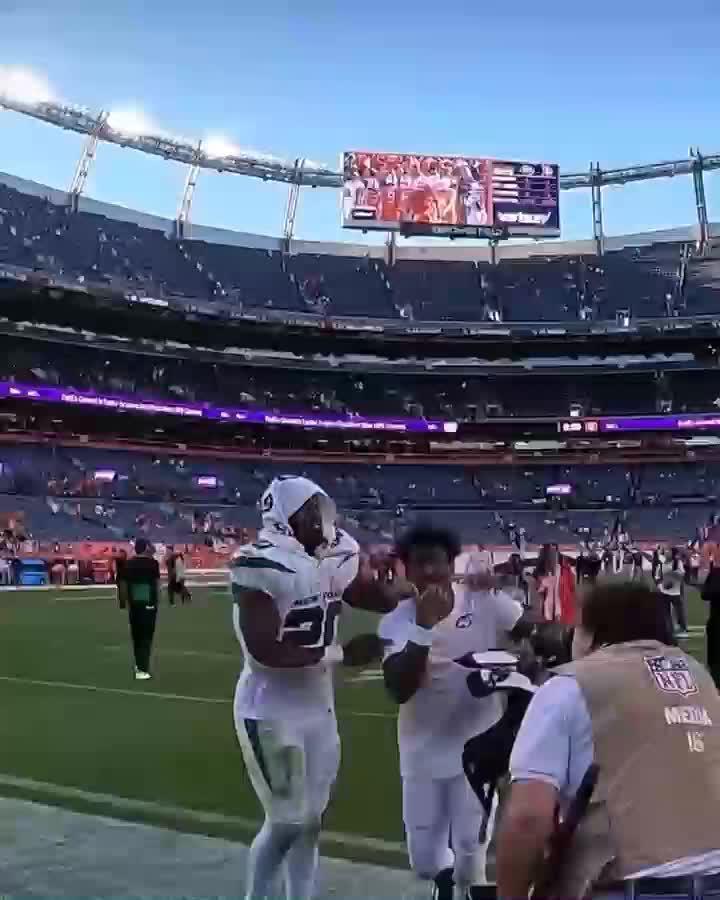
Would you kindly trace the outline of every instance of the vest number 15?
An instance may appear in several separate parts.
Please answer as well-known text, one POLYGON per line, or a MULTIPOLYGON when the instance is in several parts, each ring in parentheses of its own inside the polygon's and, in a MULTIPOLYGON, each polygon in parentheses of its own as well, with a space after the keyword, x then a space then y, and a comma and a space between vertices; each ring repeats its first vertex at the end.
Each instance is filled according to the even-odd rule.
POLYGON ((703 732, 695 731, 690 731, 686 733, 690 752, 699 753, 704 752, 705 748, 703 732))

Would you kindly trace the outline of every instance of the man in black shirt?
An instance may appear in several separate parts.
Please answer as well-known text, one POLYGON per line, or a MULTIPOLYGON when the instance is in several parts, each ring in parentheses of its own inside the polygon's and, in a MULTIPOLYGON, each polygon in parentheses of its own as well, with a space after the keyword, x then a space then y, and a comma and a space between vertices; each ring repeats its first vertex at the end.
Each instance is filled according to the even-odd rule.
POLYGON ((121 608, 125 608, 127 599, 127 586, 125 578, 125 568, 127 561, 127 551, 122 547, 118 552, 114 547, 112 560, 115 582, 117 587, 119 604, 121 608))
MULTIPOLYGON (((156 622, 159 593, 160 570, 158 562, 153 556, 153 549, 149 542, 142 537, 135 542, 135 555, 124 564, 123 580, 125 584, 129 614, 129 620, 135 660, 135 680, 146 680, 150 678, 149 667, 150 657, 156 622)), ((125 597, 120 594, 120 607, 125 608, 125 597)))

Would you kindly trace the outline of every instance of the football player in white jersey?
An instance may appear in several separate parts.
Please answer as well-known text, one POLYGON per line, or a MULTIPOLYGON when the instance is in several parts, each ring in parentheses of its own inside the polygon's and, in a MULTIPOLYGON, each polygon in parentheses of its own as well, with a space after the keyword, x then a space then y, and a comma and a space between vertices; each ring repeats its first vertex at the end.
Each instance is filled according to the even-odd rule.
POLYGON ((234 703, 235 726, 248 774, 265 812, 265 822, 250 848, 246 900, 261 900, 276 895, 273 883, 283 867, 288 900, 308 900, 312 895, 317 864, 320 826, 340 764, 340 746, 334 708, 333 665, 365 665, 382 657, 382 640, 375 634, 357 636, 342 648, 336 644, 337 625, 342 603, 385 613, 396 606, 395 593, 402 589, 373 579, 359 564, 359 547, 353 538, 335 527, 335 505, 323 490, 307 478, 288 476, 275 479, 261 497, 263 527, 255 544, 245 545, 231 563, 234 627, 244 652, 244 667, 237 685, 234 703))
POLYGON ((416 596, 401 601, 395 610, 382 618, 378 633, 387 643, 383 668, 386 688, 399 705, 398 736, 403 793, 403 815, 411 867, 420 878, 435 881, 434 896, 440 899, 474 897, 486 882, 485 859, 491 833, 481 804, 462 771, 465 742, 491 728, 504 714, 504 702, 498 693, 476 700, 467 687, 468 668, 456 661, 473 653, 495 648, 504 637, 522 638, 532 631, 520 604, 505 594, 491 589, 492 573, 474 572, 471 586, 452 586, 454 562, 461 549, 455 534, 426 525, 410 531, 397 545, 396 552, 405 565, 407 579, 417 588, 416 596), (484 844, 478 840, 482 829, 487 834, 484 844))

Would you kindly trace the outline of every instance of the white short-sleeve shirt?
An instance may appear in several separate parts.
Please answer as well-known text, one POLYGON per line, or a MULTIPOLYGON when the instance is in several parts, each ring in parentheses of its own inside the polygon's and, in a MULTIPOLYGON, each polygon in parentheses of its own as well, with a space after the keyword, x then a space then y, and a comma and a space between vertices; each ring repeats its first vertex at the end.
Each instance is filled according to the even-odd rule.
MULTIPOLYGON (((399 708, 398 733, 401 776, 408 777, 449 778, 462 774, 462 751, 467 740, 487 730, 498 721, 504 711, 505 701, 499 694, 474 699, 467 687, 468 669, 453 662, 468 653, 494 649, 508 632, 512 630, 522 614, 522 606, 503 592, 469 592, 463 587, 455 587, 455 606, 450 615, 432 629, 433 637, 425 680, 414 696, 399 708)), ((390 642, 385 653, 386 658, 404 649, 415 625, 415 604, 412 598, 401 602, 395 610, 382 618, 379 628, 380 636, 390 642)))

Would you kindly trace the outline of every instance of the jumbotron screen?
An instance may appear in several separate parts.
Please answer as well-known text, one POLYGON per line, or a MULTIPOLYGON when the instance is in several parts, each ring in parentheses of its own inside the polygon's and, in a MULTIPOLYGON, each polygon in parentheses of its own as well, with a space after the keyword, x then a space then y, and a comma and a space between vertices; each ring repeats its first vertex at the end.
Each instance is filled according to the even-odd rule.
POLYGON ((551 237, 560 235, 559 208, 559 167, 555 164, 504 161, 485 158, 349 151, 343 154, 343 225, 349 228, 444 235, 489 235, 493 232, 514 236, 551 237))

